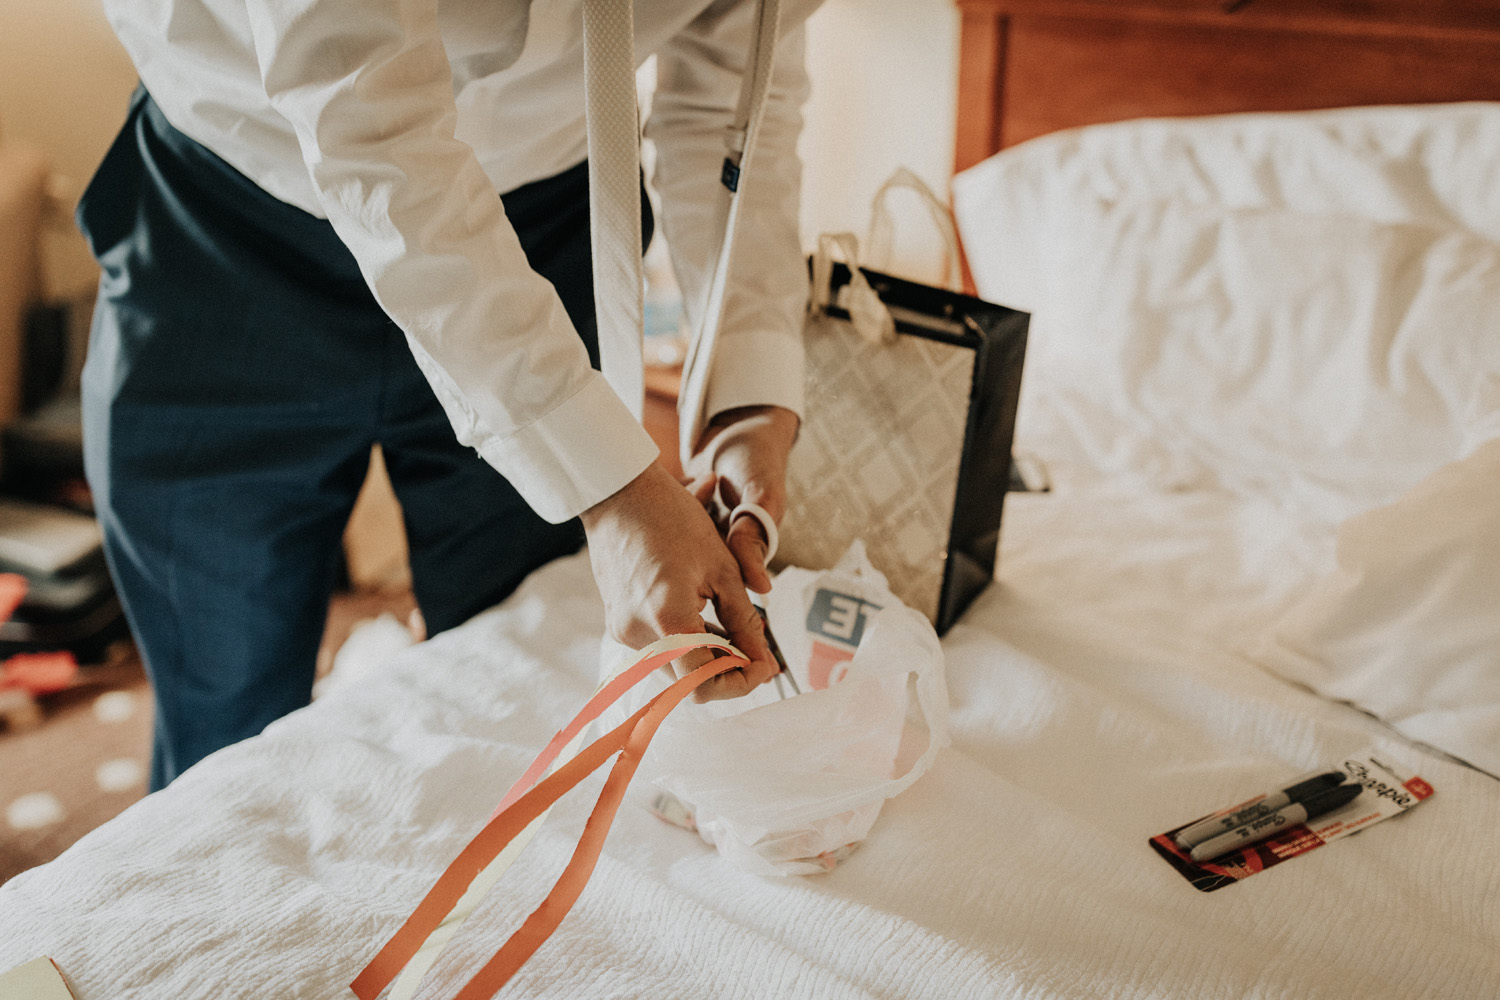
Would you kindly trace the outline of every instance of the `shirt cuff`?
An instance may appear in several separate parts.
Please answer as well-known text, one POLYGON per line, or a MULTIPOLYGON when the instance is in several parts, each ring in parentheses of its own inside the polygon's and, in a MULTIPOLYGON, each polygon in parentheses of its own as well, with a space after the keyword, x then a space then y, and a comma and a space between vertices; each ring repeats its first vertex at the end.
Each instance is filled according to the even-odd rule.
POLYGON ((773 405, 790 410, 802 418, 804 403, 805 362, 800 327, 794 333, 738 330, 731 336, 721 336, 716 344, 703 413, 704 425, 725 410, 748 406, 773 405))
POLYGON ((553 524, 569 520, 623 488, 660 456, 657 446, 602 376, 595 372, 578 392, 545 415, 509 436, 486 439, 476 446, 480 455, 506 477, 538 515, 553 524))

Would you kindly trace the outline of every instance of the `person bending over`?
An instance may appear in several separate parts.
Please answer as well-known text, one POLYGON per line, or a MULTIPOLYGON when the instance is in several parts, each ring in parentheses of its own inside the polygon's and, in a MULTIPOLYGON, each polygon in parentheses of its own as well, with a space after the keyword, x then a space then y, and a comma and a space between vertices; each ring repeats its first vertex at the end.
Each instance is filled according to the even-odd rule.
MULTIPOLYGON (((665 634, 700 631, 706 601, 753 663, 716 681, 708 696, 740 695, 776 671, 744 585, 765 589, 764 541, 753 518, 718 525, 702 503, 709 489, 783 513, 785 464, 801 406, 800 316, 806 287, 797 229, 800 110, 806 91, 801 25, 815 3, 787 3, 754 173, 742 196, 741 245, 707 394, 706 426, 690 468, 703 488, 695 497, 663 468, 649 436, 599 374, 590 256, 580 0, 571 0, 105 0, 107 14, 142 76, 125 125, 79 204, 79 221, 103 269, 84 382, 86 464, 116 581, 156 692, 152 787, 159 789, 199 759, 307 703, 343 530, 377 442, 405 515, 415 596, 432 635, 501 600, 534 568, 587 542, 612 636, 637 648, 665 634)), ((720 166, 749 51, 754 4, 745 0, 653 0, 636 11, 636 59, 656 54, 658 87, 647 129, 656 144, 663 220, 692 320, 702 310, 716 246, 720 166)))

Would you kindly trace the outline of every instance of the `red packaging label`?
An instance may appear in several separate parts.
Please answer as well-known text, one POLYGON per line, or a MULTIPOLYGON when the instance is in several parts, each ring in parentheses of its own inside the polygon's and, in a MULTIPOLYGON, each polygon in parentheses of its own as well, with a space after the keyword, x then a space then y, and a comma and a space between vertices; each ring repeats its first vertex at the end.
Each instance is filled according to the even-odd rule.
MULTIPOLYGON (((1251 843, 1210 861, 1195 861, 1175 843, 1175 834, 1201 820, 1193 820, 1149 839, 1150 846, 1197 889, 1207 892, 1224 887, 1407 810, 1434 794, 1430 783, 1368 753, 1347 757, 1338 764, 1364 790, 1344 807, 1301 824, 1285 827, 1266 839, 1251 843)), ((1264 797, 1260 796, 1209 815, 1226 816, 1264 797)))

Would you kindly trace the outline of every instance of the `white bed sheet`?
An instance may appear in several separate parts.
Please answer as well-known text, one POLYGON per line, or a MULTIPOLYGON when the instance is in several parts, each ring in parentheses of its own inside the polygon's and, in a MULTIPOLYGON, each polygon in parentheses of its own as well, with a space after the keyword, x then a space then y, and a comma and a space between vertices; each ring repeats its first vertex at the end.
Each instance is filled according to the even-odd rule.
MULTIPOLYGON (((1226 495, 1098 491, 1010 498, 1001 576, 946 639, 954 743, 927 777, 887 806, 865 846, 829 875, 770 879, 739 872, 696 838, 630 806, 622 810, 592 883, 560 930, 501 995, 510 997, 1257 998, 1500 996, 1500 869, 1492 848, 1500 820, 1500 782, 1421 750, 1366 716, 1273 678, 1232 651, 1295 595, 1327 541, 1272 511, 1226 495), (1198 893, 1148 848, 1148 837, 1276 781, 1372 744, 1416 769, 1438 789, 1418 810, 1214 893, 1198 893)), ((405 654, 366 685, 328 698, 213 758, 89 836, 60 858, 0 887, 0 969, 44 953, 57 959, 80 998, 337 997, 474 831, 536 750, 591 691, 602 612, 583 556, 548 566, 502 607, 405 654)), ((449 997, 539 899, 566 858, 586 807, 569 799, 456 941, 419 995, 449 997)))
POLYGON ((1268 532, 1268 542, 1246 562, 1287 581, 1312 557, 1323 581, 1290 602, 1285 619, 1250 620, 1259 600, 1232 606, 1255 661, 1334 700, 1348 700, 1419 738, 1497 774, 1500 580, 1483 556, 1484 517, 1500 481, 1475 455, 1500 436, 1500 339, 1493 336, 1500 294, 1500 102, 1125 121, 1056 133, 1005 150, 954 179, 955 209, 980 294, 1034 311, 1015 445, 1040 456, 1063 485, 1140 483, 1158 491, 1221 489, 1255 501, 1237 518, 1243 530, 1268 532), (1445 507, 1444 468, 1462 459, 1475 483, 1445 507), (1334 531, 1357 546, 1340 545, 1337 567, 1325 544, 1334 531), (1352 566, 1377 567, 1346 593, 1352 566), (1304 535, 1304 545, 1280 546, 1286 531, 1304 535))

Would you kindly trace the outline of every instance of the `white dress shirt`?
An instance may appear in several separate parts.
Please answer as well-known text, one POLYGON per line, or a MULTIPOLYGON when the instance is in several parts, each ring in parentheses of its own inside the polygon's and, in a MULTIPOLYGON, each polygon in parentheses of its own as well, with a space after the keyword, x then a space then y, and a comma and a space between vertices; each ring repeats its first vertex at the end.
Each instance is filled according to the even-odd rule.
MULTIPOLYGON (((381 307, 397 322, 459 436, 509 479, 538 513, 554 523, 572 517, 626 485, 659 454, 649 437, 589 361, 552 285, 531 270, 496 193, 559 173, 586 158, 581 3, 568 0, 104 0, 109 18, 166 118, 276 197, 329 221, 351 251, 381 307)), ((803 379, 800 333, 806 279, 797 226, 801 166, 794 151, 807 90, 801 26, 818 0, 789 0, 751 183, 745 189, 736 264, 710 379, 706 415, 743 405, 776 404, 800 412, 803 379)), ((647 132, 658 147, 654 179, 690 322, 696 329, 716 251, 720 165, 749 50, 754 3, 749 0, 640 0, 636 13, 636 62, 658 55, 658 84, 647 132)))

